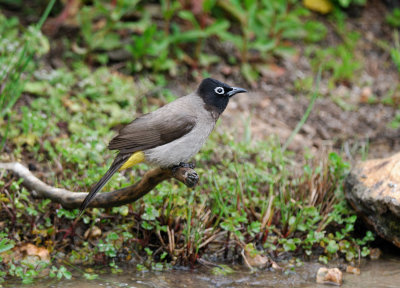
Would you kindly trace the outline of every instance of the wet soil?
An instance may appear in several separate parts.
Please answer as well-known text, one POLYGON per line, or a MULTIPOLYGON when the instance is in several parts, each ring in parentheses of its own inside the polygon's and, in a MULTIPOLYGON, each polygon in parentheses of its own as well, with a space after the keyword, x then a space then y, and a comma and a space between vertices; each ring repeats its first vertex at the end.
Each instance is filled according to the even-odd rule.
MULTIPOLYGON (((76 288, 105 287, 129 287, 146 288, 150 287, 159 288, 178 288, 182 287, 199 288, 229 287, 233 288, 246 287, 273 287, 277 288, 298 287, 330 287, 325 285, 316 284, 315 279, 316 271, 324 265, 317 263, 304 263, 303 267, 298 267, 293 270, 287 270, 287 272, 265 271, 252 272, 242 267, 233 267, 236 273, 225 275, 213 275, 209 269, 205 268, 201 268, 193 270, 175 270, 164 272, 137 272, 135 268, 125 268, 123 273, 115 275, 113 274, 103 274, 98 279, 89 281, 80 276, 75 276, 73 280, 55 281, 44 280, 32 285, 27 285, 24 287, 58 287, 63 288, 72 287, 76 288)), ((391 257, 375 261, 366 261, 360 266, 361 274, 357 275, 346 273, 344 271, 343 285, 340 287, 349 288, 362 288, 369 287, 384 288, 397 287, 400 282, 400 258, 391 257)))

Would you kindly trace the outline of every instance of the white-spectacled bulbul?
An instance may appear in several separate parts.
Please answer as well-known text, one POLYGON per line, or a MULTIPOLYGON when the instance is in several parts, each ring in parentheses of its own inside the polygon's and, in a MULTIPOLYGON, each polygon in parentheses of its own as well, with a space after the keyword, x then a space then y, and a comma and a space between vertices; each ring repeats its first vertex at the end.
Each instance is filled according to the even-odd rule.
POLYGON ((131 167, 143 161, 163 168, 169 168, 185 163, 200 150, 214 127, 220 115, 226 108, 230 98, 235 94, 247 92, 244 88, 233 87, 212 78, 207 78, 202 81, 196 92, 180 98, 150 113, 144 115, 136 119, 122 128, 117 136, 110 141, 108 148, 112 150, 120 150, 109 169, 96 185, 95 184, 80 206, 81 214, 96 194, 107 183, 114 173, 131 167))

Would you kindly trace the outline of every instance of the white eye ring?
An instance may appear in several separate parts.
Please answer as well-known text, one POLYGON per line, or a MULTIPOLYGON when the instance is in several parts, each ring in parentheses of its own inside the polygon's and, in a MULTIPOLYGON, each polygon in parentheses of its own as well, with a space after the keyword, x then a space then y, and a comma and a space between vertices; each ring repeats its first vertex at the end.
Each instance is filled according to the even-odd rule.
POLYGON ((224 91, 223 87, 217 87, 217 89, 216 87, 214 91, 216 92, 216 93, 221 95, 224 94, 225 91, 224 91))

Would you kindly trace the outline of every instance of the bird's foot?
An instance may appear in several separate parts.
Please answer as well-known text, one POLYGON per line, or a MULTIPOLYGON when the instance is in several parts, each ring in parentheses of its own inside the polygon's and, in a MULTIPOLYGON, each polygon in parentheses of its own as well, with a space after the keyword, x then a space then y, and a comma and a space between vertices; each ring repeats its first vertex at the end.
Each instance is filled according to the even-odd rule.
POLYGON ((191 188, 195 186, 198 182, 199 181, 199 177, 197 173, 196 172, 192 173, 187 172, 189 173, 186 174, 185 185, 190 188, 191 188))
MULTIPOLYGON (((191 188, 195 186, 198 182, 199 181, 199 177, 197 173, 194 170, 188 171, 187 170, 183 172, 184 174, 184 182, 187 187, 191 188)), ((186 163, 180 162, 179 164, 172 167, 172 172, 175 176, 178 171, 179 168, 186 168, 193 169, 195 168, 195 164, 193 163, 186 163)), ((179 172, 182 173, 182 171, 179 172)))

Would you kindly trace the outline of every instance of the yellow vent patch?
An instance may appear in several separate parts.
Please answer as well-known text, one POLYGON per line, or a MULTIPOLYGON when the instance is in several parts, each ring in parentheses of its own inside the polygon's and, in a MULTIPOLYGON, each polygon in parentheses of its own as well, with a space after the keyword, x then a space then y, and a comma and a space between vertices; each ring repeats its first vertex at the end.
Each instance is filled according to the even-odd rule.
POLYGON ((145 160, 145 156, 143 152, 141 151, 140 151, 133 153, 131 156, 123 165, 119 170, 120 171, 124 170, 142 162, 145 160))

